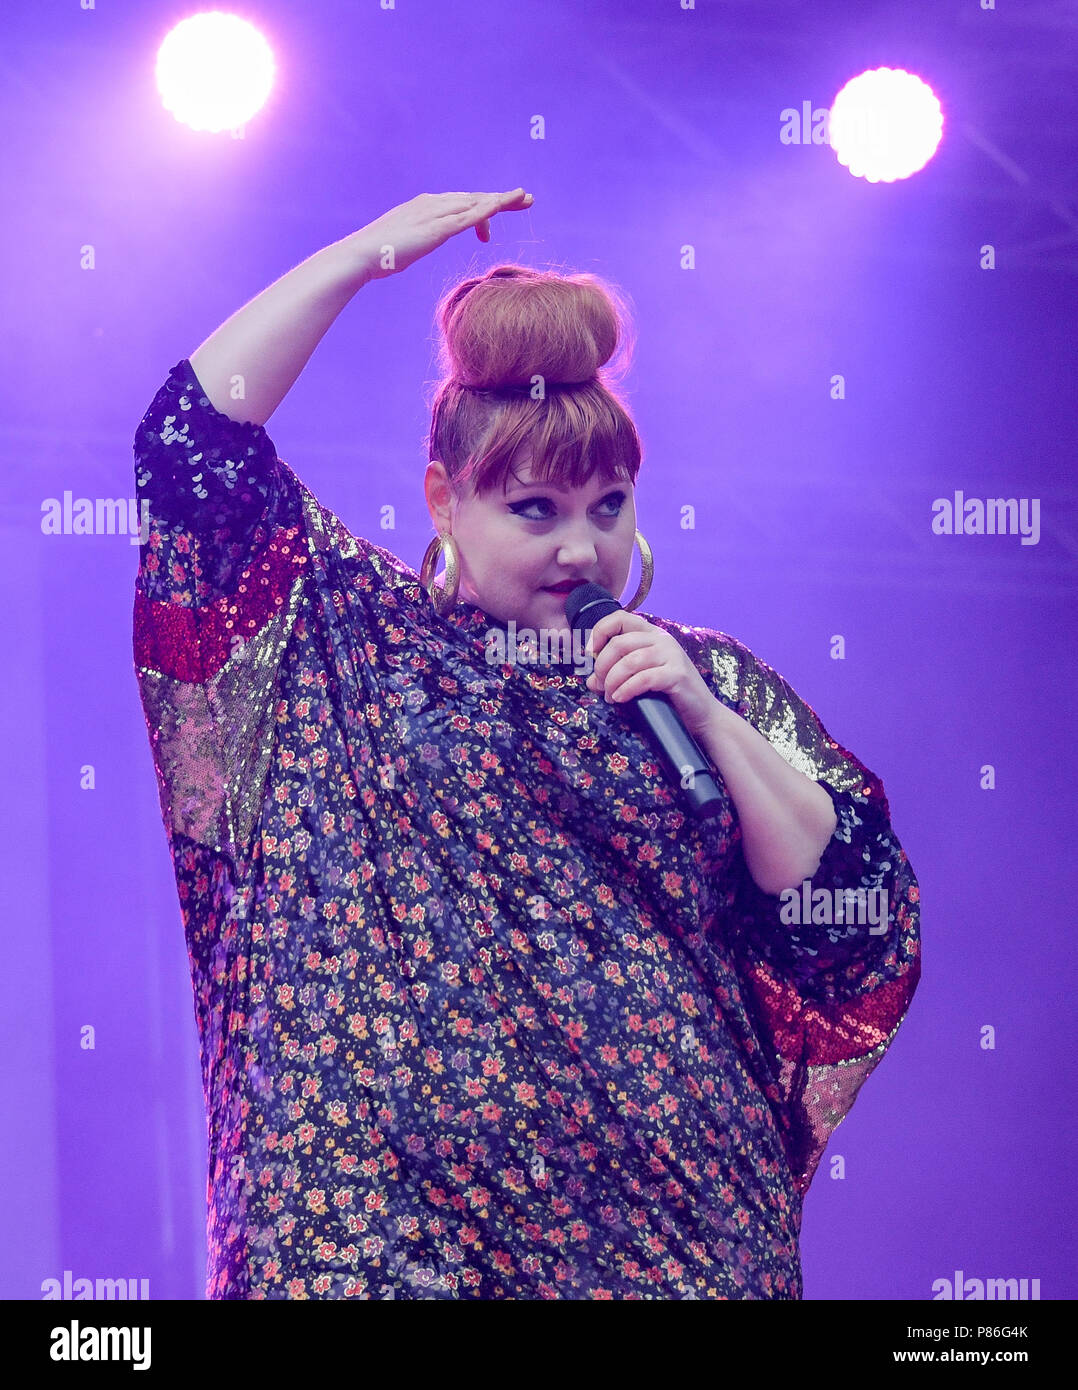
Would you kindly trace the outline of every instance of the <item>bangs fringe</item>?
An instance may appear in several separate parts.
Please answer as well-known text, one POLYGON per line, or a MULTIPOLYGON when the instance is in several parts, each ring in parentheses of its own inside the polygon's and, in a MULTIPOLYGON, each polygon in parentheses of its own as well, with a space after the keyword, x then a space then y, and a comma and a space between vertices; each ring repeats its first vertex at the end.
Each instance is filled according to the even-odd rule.
POLYGON ((635 485, 642 459, 641 443, 629 412, 613 387, 631 357, 631 320, 614 288, 590 274, 569 275, 505 264, 451 286, 438 305, 442 375, 435 396, 427 444, 429 461, 441 460, 454 489, 469 484, 478 496, 503 488, 530 452, 533 481, 577 489, 597 474, 604 479, 625 479, 635 485), (532 388, 539 382, 549 384, 537 397, 532 388))
POLYGON ((596 474, 604 480, 627 479, 634 486, 641 462, 641 450, 635 427, 604 390, 587 385, 570 389, 560 389, 537 401, 527 397, 503 403, 481 437, 472 459, 460 470, 459 483, 472 486, 477 496, 503 490, 522 464, 521 454, 531 452, 531 481, 548 483, 565 488, 581 488, 596 474))

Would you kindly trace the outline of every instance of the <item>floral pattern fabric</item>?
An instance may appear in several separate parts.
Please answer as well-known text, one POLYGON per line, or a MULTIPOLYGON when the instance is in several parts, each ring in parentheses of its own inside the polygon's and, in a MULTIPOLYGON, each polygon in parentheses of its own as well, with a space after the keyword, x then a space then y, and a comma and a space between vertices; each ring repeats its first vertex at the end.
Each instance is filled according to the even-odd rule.
POLYGON ((350 533, 278 456, 266 430, 216 411, 185 358, 173 367, 136 430, 135 487, 150 520, 134 590, 134 653, 191 967, 208 1125, 207 1296, 214 1299, 800 1299, 799 1235, 803 1198, 829 1138, 896 1034, 919 978, 918 888, 878 779, 829 736, 814 713, 772 669, 727 634, 642 614, 678 637, 714 693, 832 796, 839 820, 811 887, 877 889, 887 902, 886 928, 787 922, 747 875, 733 801, 709 822, 687 816, 665 772, 624 716, 569 667, 488 662, 489 614, 466 602, 439 618, 414 571, 384 548, 350 533))

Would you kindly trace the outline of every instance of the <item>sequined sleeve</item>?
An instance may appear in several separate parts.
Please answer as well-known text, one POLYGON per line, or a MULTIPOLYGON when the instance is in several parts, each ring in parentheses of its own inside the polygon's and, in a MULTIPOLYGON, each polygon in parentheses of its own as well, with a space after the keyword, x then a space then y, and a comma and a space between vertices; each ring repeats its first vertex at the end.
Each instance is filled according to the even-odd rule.
POLYGON ((262 426, 237 422, 213 408, 186 358, 172 368, 138 426, 134 441, 135 487, 144 528, 135 587, 133 634, 136 673, 150 736, 166 829, 235 858, 242 854, 252 832, 273 744, 273 696, 281 657, 296 619, 308 556, 303 542, 302 503, 296 482, 262 426))
POLYGON ((757 888, 742 860, 727 933, 751 995, 773 1068, 791 1166, 802 1189, 807 1188, 832 1132, 847 1114, 862 1084, 881 1060, 907 1012, 920 972, 919 889, 912 867, 891 826, 888 802, 880 779, 830 736, 815 713, 781 676, 735 640, 724 636, 706 652, 714 692, 766 737, 785 759, 829 792, 838 823, 811 881, 795 896, 770 895, 757 888))

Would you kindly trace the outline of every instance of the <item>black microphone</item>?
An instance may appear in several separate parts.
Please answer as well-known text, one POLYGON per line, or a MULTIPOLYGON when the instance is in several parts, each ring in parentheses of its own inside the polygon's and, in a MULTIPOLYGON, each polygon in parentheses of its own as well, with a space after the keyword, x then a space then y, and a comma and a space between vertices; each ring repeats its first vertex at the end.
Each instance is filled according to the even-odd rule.
MULTIPOLYGON (((672 777, 676 778, 685 803, 695 816, 704 819, 720 814, 728 800, 716 783, 708 760, 693 737, 689 734, 666 692, 646 692, 624 702, 623 708, 636 728, 660 753, 672 777)), ((607 591, 597 584, 584 582, 578 585, 567 594, 565 609, 571 630, 582 633, 585 640, 592 627, 602 618, 622 607, 607 591)))

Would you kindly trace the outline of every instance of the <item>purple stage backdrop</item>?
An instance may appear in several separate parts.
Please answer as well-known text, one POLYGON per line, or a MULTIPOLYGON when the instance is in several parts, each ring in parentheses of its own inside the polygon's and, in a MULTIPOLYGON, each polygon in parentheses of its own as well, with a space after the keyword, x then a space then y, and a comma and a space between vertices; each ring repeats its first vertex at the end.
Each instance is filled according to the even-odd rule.
POLYGON ((189 966, 131 651, 136 535, 48 533, 48 500, 133 498, 133 430, 170 369, 237 308, 305 257, 421 191, 529 188, 534 207, 494 221, 489 245, 468 232, 402 274, 367 285, 344 311, 267 427, 279 454, 347 525, 417 568, 432 531, 422 491, 437 295, 458 276, 504 262, 596 272, 628 295, 638 342, 625 393, 645 445, 636 508, 657 563, 648 611, 731 634, 783 674, 840 742, 879 775, 922 892, 923 979, 898 1037, 832 1140, 806 1199, 802 1242, 806 1299, 933 1299, 958 1279, 1023 1279, 1042 1300, 1078 1294, 1074 1237, 1074 804, 1078 196, 1075 165, 1078 15, 1072 5, 893 0, 889 3, 602 3, 411 0, 406 4, 249 0, 238 10, 266 33, 279 67, 271 100, 241 131, 196 134, 163 109, 153 81, 157 46, 189 8, 160 0, 4 7, 4 538, 5 689, 3 1113, 0 1297, 39 1300, 50 1279, 144 1279, 151 1299, 205 1297, 206 1136, 189 966), (914 71, 940 96, 946 122, 938 154, 913 177, 875 184, 852 176, 809 128, 851 75, 883 65, 914 71), (959 500, 1015 499, 1010 534, 940 534, 933 517, 959 500))

